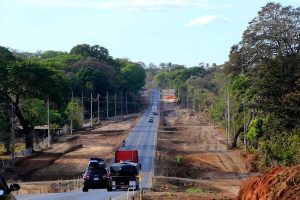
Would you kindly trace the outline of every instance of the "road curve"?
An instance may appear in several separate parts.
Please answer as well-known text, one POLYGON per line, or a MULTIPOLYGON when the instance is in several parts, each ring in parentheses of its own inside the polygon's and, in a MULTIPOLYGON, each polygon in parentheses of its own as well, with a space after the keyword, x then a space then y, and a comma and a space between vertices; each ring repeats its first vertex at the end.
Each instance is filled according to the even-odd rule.
MULTIPOLYGON (((148 122, 149 118, 149 114, 153 111, 152 108, 157 108, 157 112, 159 113, 160 103, 160 90, 153 90, 150 97, 150 102, 149 106, 143 114, 136 125, 131 132, 126 140, 126 147, 121 149, 137 149, 139 153, 139 158, 142 165, 142 169, 141 172, 143 176, 141 183, 141 188, 148 189, 152 187, 152 178, 154 171, 154 166, 155 164, 154 159, 156 147, 157 129, 159 121, 159 115, 154 115, 153 123, 148 122)), ((116 200, 127 199, 127 192, 123 191, 108 192, 102 189, 96 189, 94 190, 90 189, 89 192, 85 193, 80 190, 64 193, 52 193, 29 195, 18 195, 16 200, 90 200, 94 199, 101 200, 105 200, 109 199, 116 200)))

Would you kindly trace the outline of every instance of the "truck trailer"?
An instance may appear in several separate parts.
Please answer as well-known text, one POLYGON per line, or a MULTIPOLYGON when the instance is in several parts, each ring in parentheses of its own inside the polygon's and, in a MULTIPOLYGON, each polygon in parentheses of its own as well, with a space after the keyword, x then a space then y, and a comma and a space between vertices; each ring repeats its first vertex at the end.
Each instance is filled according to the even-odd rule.
POLYGON ((108 171, 110 179, 109 181, 109 185, 107 189, 109 191, 120 189, 124 189, 137 190, 139 189, 139 176, 141 168, 141 164, 139 162, 138 155, 138 151, 136 150, 117 150, 115 154, 115 163, 111 165, 108 167, 108 171))

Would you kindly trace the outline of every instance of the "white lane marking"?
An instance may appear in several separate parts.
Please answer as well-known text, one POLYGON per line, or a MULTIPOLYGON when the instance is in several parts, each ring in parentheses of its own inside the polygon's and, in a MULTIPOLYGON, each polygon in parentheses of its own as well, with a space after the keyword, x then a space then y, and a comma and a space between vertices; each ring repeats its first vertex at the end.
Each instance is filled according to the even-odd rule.
MULTIPOLYGON (((114 198, 112 198, 112 200, 116 200, 124 197, 125 195, 127 198, 127 193, 120 195, 114 198)), ((132 194, 132 193, 130 193, 129 195, 131 198, 132 194)))

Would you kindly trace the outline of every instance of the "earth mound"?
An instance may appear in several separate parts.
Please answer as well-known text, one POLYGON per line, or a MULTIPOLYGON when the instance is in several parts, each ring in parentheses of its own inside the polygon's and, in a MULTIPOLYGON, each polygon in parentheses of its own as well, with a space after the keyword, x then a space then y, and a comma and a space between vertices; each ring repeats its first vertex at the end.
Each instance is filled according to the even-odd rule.
POLYGON ((300 199, 300 165, 292 167, 276 167, 269 170, 264 174, 260 176, 251 177, 241 184, 241 188, 236 199, 237 200, 293 200, 300 199))

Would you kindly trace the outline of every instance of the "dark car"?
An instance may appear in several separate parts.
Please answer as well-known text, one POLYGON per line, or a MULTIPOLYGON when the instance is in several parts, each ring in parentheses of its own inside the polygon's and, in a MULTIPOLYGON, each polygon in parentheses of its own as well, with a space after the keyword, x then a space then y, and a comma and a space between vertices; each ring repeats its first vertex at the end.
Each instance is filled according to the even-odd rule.
POLYGON ((20 186, 17 184, 11 184, 10 187, 8 187, 6 182, 2 176, 0 174, 0 200, 16 200, 14 196, 10 193, 13 191, 16 191, 20 189, 20 186))
POLYGON ((150 123, 153 123, 153 118, 151 118, 147 121, 150 123))
POLYGON ((94 158, 90 158, 89 161, 88 167, 100 167, 105 168, 105 162, 102 158, 98 158, 92 157, 94 158))
POLYGON ((92 164, 92 167, 90 164, 89 166, 85 171, 85 172, 83 176, 83 192, 88 192, 88 189, 98 189, 105 188, 105 190, 108 186, 109 178, 109 176, 105 167, 102 167, 98 165, 94 166, 93 165, 95 164, 92 164))

